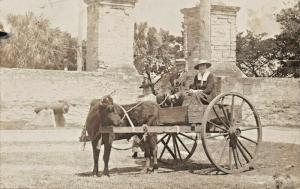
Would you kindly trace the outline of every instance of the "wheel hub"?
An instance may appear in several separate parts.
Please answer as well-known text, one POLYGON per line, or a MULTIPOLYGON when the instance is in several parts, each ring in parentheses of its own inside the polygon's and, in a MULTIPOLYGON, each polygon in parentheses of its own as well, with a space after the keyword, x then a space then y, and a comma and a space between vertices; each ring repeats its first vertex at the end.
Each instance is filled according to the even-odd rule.
POLYGON ((237 137, 240 136, 241 132, 241 130, 239 128, 235 127, 230 127, 229 130, 229 137, 231 142, 231 146, 236 146, 237 141, 237 137))
POLYGON ((241 131, 238 127, 235 131, 235 135, 238 136, 242 135, 241 134, 241 131))

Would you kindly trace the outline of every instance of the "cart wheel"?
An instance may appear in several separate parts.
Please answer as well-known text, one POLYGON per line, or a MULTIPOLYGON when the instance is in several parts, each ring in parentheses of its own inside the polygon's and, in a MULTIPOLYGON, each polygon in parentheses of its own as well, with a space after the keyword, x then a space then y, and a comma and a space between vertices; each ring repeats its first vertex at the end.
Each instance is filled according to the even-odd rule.
POLYGON ((250 169, 253 162, 254 162, 257 151, 262 139, 262 130, 260 120, 257 112, 249 100, 238 93, 226 93, 218 96, 210 102, 203 116, 201 138, 204 149, 207 156, 211 163, 218 169, 226 173, 239 173, 250 169))
POLYGON ((169 134, 165 134, 159 139, 157 143, 158 145, 158 160, 161 162, 167 162, 166 160, 170 159, 179 160, 184 162, 188 160, 193 154, 197 146, 197 135, 194 133, 171 133, 169 134))

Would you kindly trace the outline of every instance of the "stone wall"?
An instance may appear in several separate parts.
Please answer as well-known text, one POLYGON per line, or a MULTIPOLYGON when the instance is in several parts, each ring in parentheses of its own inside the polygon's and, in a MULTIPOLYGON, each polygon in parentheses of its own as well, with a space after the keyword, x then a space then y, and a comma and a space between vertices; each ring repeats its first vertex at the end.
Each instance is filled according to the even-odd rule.
MULTIPOLYGON (((65 100, 72 104, 69 113, 66 115, 67 123, 72 124, 83 125, 89 108, 89 104, 92 99, 99 98, 117 89, 116 93, 113 97, 117 103, 130 103, 135 101, 138 95, 142 94, 141 89, 130 87, 137 82, 128 73, 126 76, 97 72, 76 72, 18 69, 8 69, 0 68, 0 88, 1 92, 0 115, 0 121, 30 121, 34 116, 33 109, 38 106, 52 103, 61 100, 65 100)), ((235 78, 223 77, 221 80, 221 91, 226 92, 235 91, 241 93, 250 99, 260 114, 263 125, 300 126, 300 80, 295 79, 263 78, 235 78)))
POLYGON ((142 81, 137 81, 135 77, 131 77, 130 73, 122 73, 114 74, 106 72, 75 72, 63 71, 41 70, 19 69, 8 69, 0 68, 0 88, 1 92, 0 115, 0 121, 30 121, 34 116, 33 109, 38 106, 53 103, 59 100, 65 100, 73 105, 70 110, 66 117, 68 123, 83 124, 88 110, 90 101, 95 98, 99 98, 116 90, 116 93, 113 97, 117 103, 130 103, 135 101, 138 95, 142 94, 142 91, 138 88, 134 88, 131 86, 135 86, 142 81))
POLYGON ((263 125, 266 126, 274 125, 287 126, 300 126, 300 84, 300 80, 291 78, 236 78, 222 77, 221 92, 229 92, 233 91, 238 92, 242 94, 250 100, 259 113, 263 125))

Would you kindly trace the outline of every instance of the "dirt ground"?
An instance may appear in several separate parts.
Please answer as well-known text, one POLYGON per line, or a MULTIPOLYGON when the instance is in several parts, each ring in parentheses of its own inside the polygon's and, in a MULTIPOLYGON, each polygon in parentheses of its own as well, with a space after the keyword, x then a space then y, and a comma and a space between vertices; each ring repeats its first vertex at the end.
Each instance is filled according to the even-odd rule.
MULTIPOLYGON (((59 129, 59 135, 55 135, 51 132, 47 130, 30 130, 24 131, 28 137, 20 138, 18 134, 21 130, 0 131, 1 144, 0 149, 1 154, 0 159, 0 188, 98 188, 102 187, 106 189, 115 188, 120 188, 124 189, 131 188, 145 189, 160 188, 248 188, 276 188, 277 185, 280 188, 300 188, 300 145, 295 144, 263 142, 255 166, 254 170, 235 175, 225 175, 216 171, 209 162, 206 157, 200 141, 196 151, 189 162, 182 164, 174 161, 172 165, 161 164, 158 173, 147 174, 142 172, 144 162, 144 158, 134 159, 131 158, 131 151, 112 151, 110 163, 110 171, 111 175, 109 178, 105 176, 97 177, 90 176, 93 165, 91 144, 87 144, 85 151, 82 151, 82 143, 76 142, 80 133, 72 132, 67 129, 59 129), (41 136, 47 135, 47 138, 41 136)), ((104 164, 100 160, 99 169, 102 170, 104 164)))

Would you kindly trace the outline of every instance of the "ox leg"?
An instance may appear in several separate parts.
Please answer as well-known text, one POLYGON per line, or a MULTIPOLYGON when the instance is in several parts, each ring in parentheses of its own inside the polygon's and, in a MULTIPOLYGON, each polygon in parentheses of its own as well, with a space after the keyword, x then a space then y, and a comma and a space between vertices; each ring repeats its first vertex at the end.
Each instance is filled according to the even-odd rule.
POLYGON ((99 176, 98 175, 98 163, 100 150, 97 149, 98 140, 93 140, 95 141, 92 141, 93 154, 94 162, 93 175, 99 176))
POLYGON ((157 153, 158 152, 157 141, 157 136, 155 133, 152 137, 151 135, 151 144, 153 159, 153 169, 152 171, 156 173, 158 169, 157 153))
POLYGON ((146 163, 144 168, 144 172, 146 172, 146 173, 150 171, 151 171, 150 168, 150 159, 151 155, 150 151, 150 147, 147 141, 146 140, 144 145, 145 151, 145 155, 146 163))
POLYGON ((104 147, 104 156, 103 154, 104 166, 103 175, 109 176, 109 169, 108 165, 111 151, 112 143, 113 140, 111 136, 110 138, 110 135, 103 135, 104 147))
MULTIPOLYGON (((147 137, 148 139, 148 141, 147 141, 151 154, 149 155, 152 155, 153 159, 153 167, 152 171, 155 172, 157 172, 158 167, 157 156, 158 149, 157 144, 157 135, 155 134, 151 134, 147 137)), ((157 118, 158 117, 154 116, 153 117, 149 119, 148 124, 148 125, 153 126, 157 126, 158 124, 157 118)))

